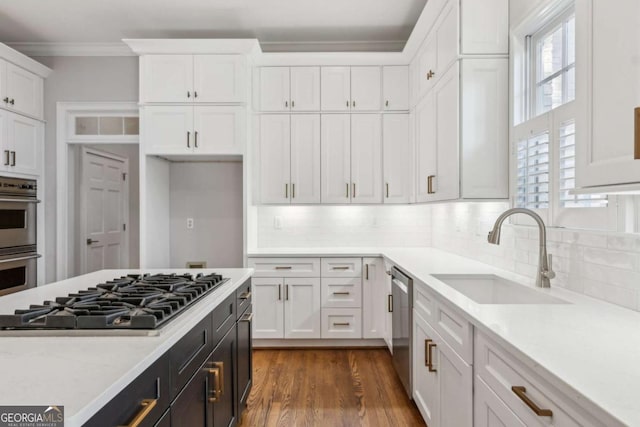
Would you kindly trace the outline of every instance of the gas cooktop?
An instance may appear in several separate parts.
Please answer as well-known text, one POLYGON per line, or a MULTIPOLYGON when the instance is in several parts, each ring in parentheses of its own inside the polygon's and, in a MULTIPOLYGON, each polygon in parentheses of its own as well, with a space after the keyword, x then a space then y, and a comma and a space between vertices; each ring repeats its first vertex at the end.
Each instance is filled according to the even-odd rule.
POLYGON ((15 310, 14 314, 0 315, 0 329, 8 331, 14 330, 25 331, 31 330, 48 331, 120 331, 137 331, 147 335, 156 335, 155 331, 207 294, 229 280, 218 274, 201 275, 177 274, 132 274, 102 283, 97 285, 39 305, 32 305, 28 308, 15 310))

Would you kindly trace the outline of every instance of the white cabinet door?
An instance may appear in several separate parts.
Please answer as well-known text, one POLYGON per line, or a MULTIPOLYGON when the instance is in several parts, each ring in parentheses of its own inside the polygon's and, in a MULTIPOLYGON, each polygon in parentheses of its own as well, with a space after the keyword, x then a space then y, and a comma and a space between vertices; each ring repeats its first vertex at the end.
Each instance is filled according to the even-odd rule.
POLYGON ((438 378, 438 387, 440 407, 439 412, 439 425, 443 427, 473 427, 473 369, 446 344, 436 335, 436 347, 432 349, 432 359, 436 370, 435 374, 438 378))
POLYGON ((7 69, 8 63, 0 58, 0 100, 2 103, 1 105, 8 108, 8 104, 9 98, 8 99, 7 78, 7 69))
POLYGON ((383 93, 383 109, 388 111, 409 110, 409 66, 385 66, 383 69, 383 83, 382 87, 383 93))
POLYGON ((501 399, 477 376, 474 383, 474 427, 524 427, 525 425, 501 399))
POLYGON ((289 203, 290 196, 290 115, 260 115, 259 163, 260 177, 260 191, 262 203, 289 203))
POLYGON ((320 286, 320 278, 284 278, 285 320, 285 331, 284 338, 320 338, 321 334, 321 322, 320 301, 321 297, 320 286))
POLYGON ((409 195, 411 170, 410 163, 409 114, 385 114, 383 117, 383 157, 384 203, 408 203, 410 199, 409 195))
POLYGON ((417 100, 423 96, 432 88, 435 81, 435 74, 437 71, 437 41, 436 34, 430 34, 423 43, 417 55, 417 63, 415 81, 418 92, 417 100))
POLYGON ((194 55, 193 60, 193 76, 194 82, 193 86, 195 102, 210 103, 236 103, 245 102, 245 94, 244 89, 246 85, 246 81, 244 59, 239 55, 194 55))
POLYGON ((508 59, 465 59, 461 61, 461 86, 462 90, 461 121, 461 159, 462 177, 461 185, 463 198, 508 198, 509 167, 508 120, 508 59))
POLYGON ((460 190, 459 177, 459 125, 458 121, 459 117, 458 107, 459 101, 459 80, 458 65, 456 64, 441 78, 433 89, 436 114, 436 146, 437 168, 432 183, 433 200, 447 200, 458 199, 460 190))
POLYGON ((193 106, 146 106, 143 110, 143 142, 145 150, 147 154, 187 154, 192 152, 194 144, 193 121, 193 106))
POLYGON ((284 286, 284 279, 280 278, 252 278, 252 295, 254 319, 252 323, 253 329, 253 337, 257 339, 266 338, 284 338, 284 300, 283 296, 284 286))
POLYGON ((423 418, 428 426, 439 426, 439 419, 440 399, 438 377, 435 372, 429 372, 427 355, 428 351, 428 345, 433 343, 436 333, 418 313, 414 309, 413 340, 413 398, 423 418))
POLYGON ((42 150, 39 146, 43 130, 43 124, 39 121, 15 114, 10 114, 8 122, 8 137, 10 152, 9 170, 16 173, 35 174, 40 174, 40 162, 42 150))
POLYGON ((289 67, 263 67, 259 69, 260 75, 259 95, 260 103, 259 108, 261 111, 270 112, 289 111, 290 89, 290 84, 289 67))
POLYGON ((379 111, 381 99, 381 71, 380 67, 375 66, 359 67, 351 67, 351 111, 379 111))
POLYGON ((432 187, 429 183, 433 181, 437 170, 436 145, 436 108, 435 104, 434 91, 430 91, 419 103, 416 108, 416 156, 417 160, 416 171, 416 202, 424 202, 433 200, 432 187))
POLYGON ((296 204, 313 203, 320 203, 321 173, 320 169, 321 165, 320 123, 320 114, 297 114, 291 116, 291 146, 290 150, 291 162, 290 168, 291 174, 290 182, 291 188, 291 202, 296 204))
POLYGON ((436 65, 435 74, 433 77, 435 84, 458 58, 459 40, 459 35, 458 2, 451 2, 445 8, 436 26, 435 33, 437 42, 436 53, 436 65))
POLYGON ((146 55, 141 57, 142 76, 141 81, 141 102, 155 103, 168 102, 189 102, 193 100, 193 55, 146 55))
POLYGON ((350 67, 321 67, 321 109, 324 111, 346 111, 350 110, 351 100, 351 72, 350 67))
POLYGON ((469 54, 508 54, 509 8, 509 0, 485 0, 481 2, 474 0, 463 0, 461 3, 461 53, 466 55, 469 54))
POLYGON ((42 118, 43 88, 43 80, 35 74, 7 62, 6 69, 7 95, 9 102, 4 104, 14 111, 38 118, 42 118))
POLYGON ((351 119, 351 198, 353 203, 381 203, 382 199, 382 152, 381 117, 377 114, 352 114, 351 119))
POLYGON ((386 318, 388 299, 388 295, 386 287, 386 275, 382 258, 363 258, 363 267, 364 271, 362 281, 362 306, 363 328, 363 338, 367 339, 376 338, 384 338, 386 331, 386 318))
POLYGON ((386 273, 386 265, 385 268, 385 277, 384 281, 385 285, 386 303, 386 308, 384 314, 385 322, 384 335, 384 339, 390 353, 393 353, 392 331, 393 321, 392 306, 391 302, 392 294, 392 280, 391 275, 386 273))
POLYGON ((349 203, 351 199, 351 171, 350 146, 351 128, 350 114, 342 114, 328 115, 321 115, 321 203, 349 203))
POLYGON ((290 67, 290 105, 291 111, 320 111, 320 67, 290 67))
POLYGON ((577 117, 576 128, 585 134, 577 140, 585 143, 576 143, 577 157, 576 183, 578 187, 586 187, 640 182, 640 149, 634 151, 634 146, 640 146, 640 60, 640 3, 636 0, 623 0, 616 2, 614 7, 607 3, 594 0, 576 1, 576 38, 577 42, 576 61, 579 65, 576 70, 576 103, 589 106, 577 117))
POLYGON ((244 108, 239 106, 194 106, 194 140, 193 142, 194 152, 198 154, 242 154, 244 150, 244 131, 245 127, 244 116, 244 108))

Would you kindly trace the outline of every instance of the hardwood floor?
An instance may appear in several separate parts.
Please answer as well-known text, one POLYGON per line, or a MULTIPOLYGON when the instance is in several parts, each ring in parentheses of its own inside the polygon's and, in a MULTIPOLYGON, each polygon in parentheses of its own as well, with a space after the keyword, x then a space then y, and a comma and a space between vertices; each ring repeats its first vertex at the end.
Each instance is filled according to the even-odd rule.
POLYGON ((284 349, 268 350, 256 349, 253 354, 254 373, 252 390, 248 402, 248 407, 241 420, 240 427, 275 426, 329 426, 361 426, 384 427, 425 426, 416 407, 406 394, 393 368, 391 357, 386 349, 310 349, 294 350, 284 349))

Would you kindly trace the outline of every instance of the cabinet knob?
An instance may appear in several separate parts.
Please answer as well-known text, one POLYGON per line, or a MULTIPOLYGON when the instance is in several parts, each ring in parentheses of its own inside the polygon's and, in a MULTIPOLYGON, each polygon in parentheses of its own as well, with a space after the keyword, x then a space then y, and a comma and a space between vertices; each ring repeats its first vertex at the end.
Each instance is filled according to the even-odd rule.
POLYGON ((9 102, 9 104, 14 105, 15 103, 15 99, 12 98, 9 102))

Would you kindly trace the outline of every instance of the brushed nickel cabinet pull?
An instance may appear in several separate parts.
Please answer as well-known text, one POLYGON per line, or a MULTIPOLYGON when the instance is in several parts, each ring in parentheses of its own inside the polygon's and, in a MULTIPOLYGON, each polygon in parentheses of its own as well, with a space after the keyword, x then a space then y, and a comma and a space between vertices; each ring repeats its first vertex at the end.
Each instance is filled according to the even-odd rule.
POLYGON ((391 313, 393 312, 393 296, 394 295, 390 294, 388 296, 388 312, 391 313))
POLYGON ((292 185, 292 198, 295 198, 295 183, 290 184, 292 185))
POLYGON ((197 148, 198 148, 198 131, 195 131, 194 136, 194 147, 197 148))
POLYGON ((251 291, 247 291, 240 294, 240 299, 245 300, 250 299, 252 294, 251 291))
POLYGON ((16 166, 16 151, 11 151, 11 162, 10 166, 16 166))
POLYGON ((640 159, 640 107, 634 108, 634 141, 635 139, 634 148, 634 159, 640 159))
POLYGON ((538 416, 542 416, 551 417, 553 414, 552 410, 548 409, 542 409, 526 395, 526 388, 523 386, 512 386, 512 390, 516 395, 519 398, 538 416))
POLYGON ((287 283, 285 286, 285 300, 289 301, 289 286, 287 283))
POLYGON ((346 183, 346 193, 345 197, 348 198, 349 198, 349 183, 346 183))
POLYGON ((283 285, 279 284, 278 285, 278 301, 281 301, 282 299, 281 286, 283 285))
POLYGON ((425 342, 425 366, 428 367, 430 366, 429 349, 429 344, 433 341, 430 339, 426 339, 425 342))
POLYGON ((386 198, 389 198, 389 183, 386 183, 386 198))
POLYGON ((333 295, 350 295, 350 292, 346 291, 341 291, 337 292, 333 292, 333 295))
POLYGON ((249 314, 245 314, 240 320, 242 322, 252 322, 252 321, 254 314, 255 313, 247 313, 249 314))
POLYGON ((191 132, 189 131, 187 131, 187 147, 190 148, 190 138, 191 132))
POLYGON ((130 423, 124 426, 118 426, 121 427, 136 427, 140 426, 145 419, 154 408, 157 404, 157 399, 143 399, 140 404, 140 410, 131 421, 130 423))
POLYGON ((288 183, 285 183, 285 198, 287 199, 289 198, 288 193, 288 183))
POLYGON ((436 371, 438 370, 433 367, 433 362, 432 349, 438 346, 434 343, 433 342, 429 342, 428 344, 427 342, 427 361, 428 361, 427 365, 429 372, 438 372, 436 371))
POLYGON ((369 280, 369 265, 367 262, 365 265, 365 280, 369 280))
POLYGON ((347 266, 333 266, 332 269, 335 270, 347 270, 350 268, 347 266))
POLYGON ((352 185, 353 189, 352 187, 352 197, 355 198, 356 198, 356 185, 354 182, 352 185))
POLYGON ((430 194, 435 194, 435 192, 433 189, 433 178, 435 178, 435 175, 429 175, 427 178, 427 193, 430 194))
POLYGON ((348 322, 335 322, 334 321, 333 326, 350 326, 350 323, 348 322))
POLYGON ((4 150, 5 158, 5 160, 4 165, 7 166, 10 164, 10 151, 8 150, 4 150))
POLYGON ((292 266, 277 266, 276 265, 275 270, 291 270, 292 268, 292 266))

